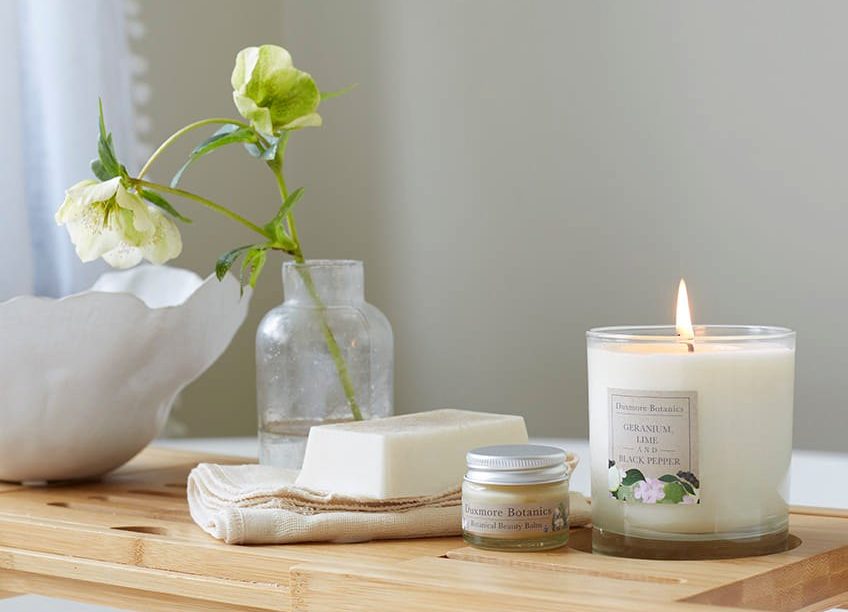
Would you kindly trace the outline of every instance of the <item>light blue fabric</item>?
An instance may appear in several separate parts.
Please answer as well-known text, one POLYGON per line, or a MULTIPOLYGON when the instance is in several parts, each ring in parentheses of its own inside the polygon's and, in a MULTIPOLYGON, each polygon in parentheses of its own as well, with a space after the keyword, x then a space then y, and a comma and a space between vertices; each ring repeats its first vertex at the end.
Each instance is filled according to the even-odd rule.
POLYGON ((0 0, 0 57, 0 78, 10 86, 0 105, 5 124, 17 128, 13 138, 0 140, 0 161, 11 165, 1 178, 15 186, 0 201, 0 247, 4 273, 0 288, 0 300, 22 293, 52 296, 66 295, 86 288, 105 270, 103 262, 82 264, 75 254, 65 229, 55 225, 54 215, 67 187, 91 175, 89 163, 96 153, 98 95, 103 98, 108 123, 120 154, 129 166, 135 164, 136 139, 133 127, 132 68, 127 39, 123 1, 97 0, 38 0, 0 0))

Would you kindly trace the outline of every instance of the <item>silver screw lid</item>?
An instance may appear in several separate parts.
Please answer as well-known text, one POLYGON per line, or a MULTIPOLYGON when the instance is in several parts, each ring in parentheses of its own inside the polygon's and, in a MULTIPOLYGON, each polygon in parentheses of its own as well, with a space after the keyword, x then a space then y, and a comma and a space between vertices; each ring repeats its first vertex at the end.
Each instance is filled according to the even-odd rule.
POLYGON ((486 484, 540 484, 567 480, 569 476, 569 468, 566 462, 566 452, 558 447, 525 444, 527 445, 501 445, 476 448, 467 453, 466 459, 468 470, 465 479, 471 482, 486 484))

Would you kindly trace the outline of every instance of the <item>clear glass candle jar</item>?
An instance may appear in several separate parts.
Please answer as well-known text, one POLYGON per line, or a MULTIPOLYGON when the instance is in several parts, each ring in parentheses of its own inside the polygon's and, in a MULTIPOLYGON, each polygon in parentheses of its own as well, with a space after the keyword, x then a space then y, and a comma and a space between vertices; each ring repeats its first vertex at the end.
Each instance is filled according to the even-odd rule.
POLYGON ((556 447, 533 445, 499 445, 474 449, 467 454, 468 470, 462 485, 462 524, 464 540, 474 546, 487 549, 527 551, 551 549, 566 545, 568 537, 569 488, 568 484, 569 472, 564 451, 556 447))
POLYGON ((673 326, 598 328, 588 332, 588 377, 592 487, 593 550, 600 553, 645 558, 690 559, 746 556, 787 550, 788 542, 788 493, 792 440, 795 333, 785 328, 742 326, 696 326, 694 340, 680 340, 673 326))

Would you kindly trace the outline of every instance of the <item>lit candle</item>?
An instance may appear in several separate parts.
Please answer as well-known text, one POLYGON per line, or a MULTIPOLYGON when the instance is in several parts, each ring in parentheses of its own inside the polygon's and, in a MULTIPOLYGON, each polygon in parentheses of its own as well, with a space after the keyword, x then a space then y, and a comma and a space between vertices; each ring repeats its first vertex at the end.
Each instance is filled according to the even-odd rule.
POLYGON ((791 457, 795 335, 790 329, 769 327, 692 325, 685 283, 680 283, 675 326, 599 328, 588 332, 588 372, 594 536, 594 550, 610 554, 655 558, 701 558, 739 556, 785 550, 788 539, 788 472, 791 457))

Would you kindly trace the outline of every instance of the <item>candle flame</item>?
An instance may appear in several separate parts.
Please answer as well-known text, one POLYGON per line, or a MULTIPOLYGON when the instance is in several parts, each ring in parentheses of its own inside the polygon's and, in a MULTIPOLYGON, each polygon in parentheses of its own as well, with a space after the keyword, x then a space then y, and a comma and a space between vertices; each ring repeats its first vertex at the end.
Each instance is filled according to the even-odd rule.
POLYGON ((676 329, 677 335, 686 340, 692 340, 695 336, 692 324, 688 296, 685 280, 681 279, 679 285, 676 312, 676 329))

